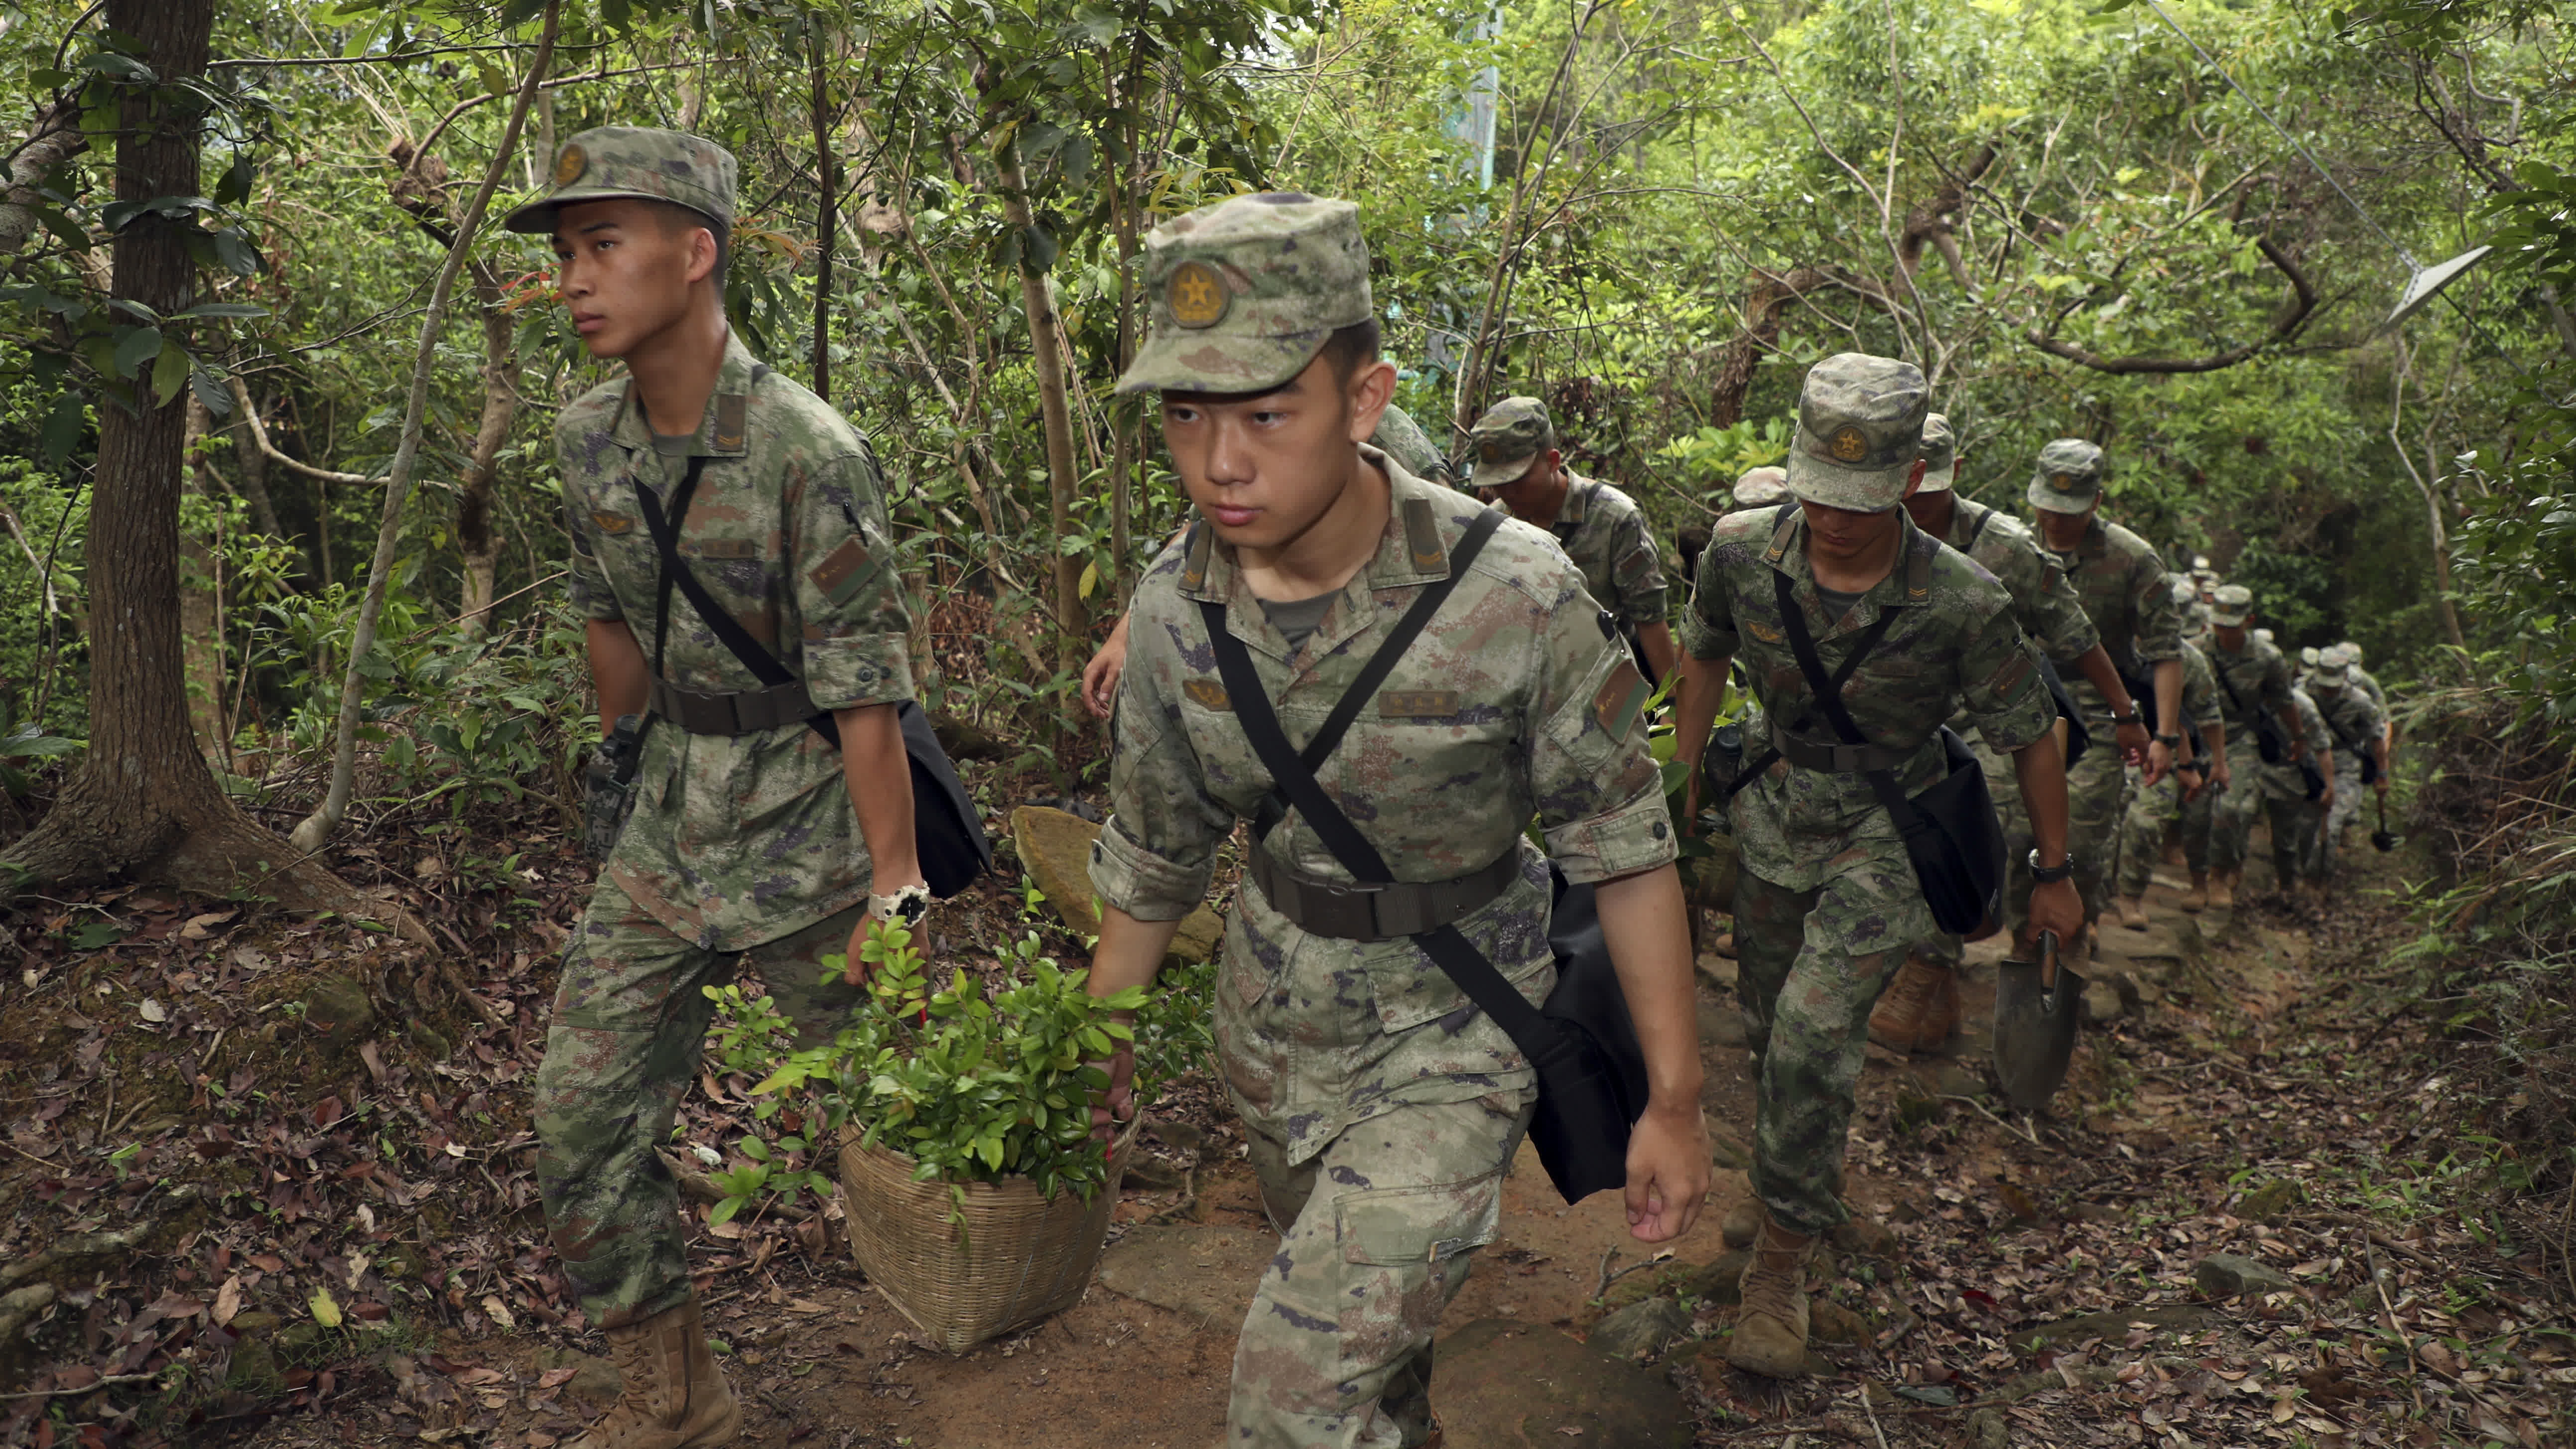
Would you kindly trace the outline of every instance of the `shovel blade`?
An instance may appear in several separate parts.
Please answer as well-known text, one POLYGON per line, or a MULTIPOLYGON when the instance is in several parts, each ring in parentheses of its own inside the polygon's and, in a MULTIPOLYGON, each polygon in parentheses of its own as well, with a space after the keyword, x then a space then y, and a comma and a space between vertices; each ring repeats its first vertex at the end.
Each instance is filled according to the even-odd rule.
POLYGON ((2371 833, 2370 841, 2375 850, 2383 854, 2393 851, 2399 843, 2399 836, 2382 828, 2371 833))
POLYGON ((2057 955, 2053 936, 2043 937, 2041 960, 2005 960, 1999 964, 1994 1023, 1994 1066, 2007 1103, 2019 1112, 2035 1113, 2045 1108, 2065 1079, 2074 1049, 2085 982, 2062 958, 2055 959, 2053 983, 2042 984, 2049 960, 2057 955))

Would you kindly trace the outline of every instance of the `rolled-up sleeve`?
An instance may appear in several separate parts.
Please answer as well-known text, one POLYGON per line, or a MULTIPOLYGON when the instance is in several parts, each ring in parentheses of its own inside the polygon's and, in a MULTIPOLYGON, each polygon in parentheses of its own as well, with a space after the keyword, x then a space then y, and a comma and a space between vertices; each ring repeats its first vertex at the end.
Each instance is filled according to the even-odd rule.
POLYGON ((1232 811, 1205 792, 1200 767, 1158 661, 1140 656, 1163 634, 1131 619, 1131 657, 1120 683, 1110 784, 1110 816, 1092 850, 1088 874, 1102 902, 1142 921, 1180 920, 1206 899, 1217 849, 1236 823, 1232 811))
POLYGON ((881 483, 874 461, 863 452, 825 459, 790 493, 793 500, 792 590, 802 626, 802 674, 814 704, 826 711, 902 701, 913 695, 908 656, 910 618, 883 511, 881 483))
POLYGON ((1689 602, 1683 613, 1682 645, 1691 658, 1702 660, 1731 658, 1741 644, 1718 561, 1721 545, 1714 542, 1699 555, 1689 602))
POLYGON ((2168 575, 2151 555, 2137 560, 2128 582, 2137 619, 2134 646, 2137 659, 2150 664, 2180 658, 2182 641, 2180 608, 2175 604, 2168 575))
POLYGON ((2059 663, 2070 664, 2100 644, 2099 632, 2083 606, 2081 597, 2062 569, 2047 558, 2034 541, 2019 545, 2028 556, 2022 564, 2038 582, 2023 601, 2022 627, 2044 655, 2059 663))
POLYGON ((1529 768, 1536 812, 1550 855, 1569 881, 1580 884, 1618 877, 1672 862, 1679 851, 1662 788, 1662 775, 1651 753, 1645 706, 1652 692, 1626 651, 1605 637, 1596 620, 1578 606, 1553 609, 1544 625, 1530 714, 1539 724, 1531 739, 1529 768))
POLYGON ((1629 511, 1618 523, 1613 542, 1613 586, 1618 598, 1610 605, 1629 624, 1642 627, 1668 621, 1668 590, 1655 545, 1640 515, 1629 511))
POLYGON ((1999 754, 2011 754, 2033 743, 2053 725, 2058 712, 2028 640, 2010 613, 2000 609, 1983 621, 1962 653, 1959 667, 1963 705, 1989 747, 1999 754))

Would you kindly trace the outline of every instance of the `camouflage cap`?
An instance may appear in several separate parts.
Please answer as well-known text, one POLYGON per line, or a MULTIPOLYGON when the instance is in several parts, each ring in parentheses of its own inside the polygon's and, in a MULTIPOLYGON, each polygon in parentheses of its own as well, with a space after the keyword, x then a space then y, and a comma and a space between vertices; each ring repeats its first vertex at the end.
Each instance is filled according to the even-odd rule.
POLYGON ((2321 652, 2316 646, 2304 646, 2300 651, 2300 658, 2303 665, 2312 668, 2316 667, 2320 660, 2321 652))
POLYGON ((1557 445, 1546 403, 1535 397, 1514 395, 1494 405, 1471 426, 1467 441, 1472 467, 1472 482, 1479 487, 1492 488, 1515 482, 1527 474, 1534 460, 1557 445))
POLYGON ((2273 630, 2269 628, 2257 628, 2251 632, 2251 637, 2262 642, 2269 643, 2274 642, 2276 636, 2273 630))
POLYGON ((2172 576, 2170 586, 2173 601, 2179 606, 2188 607, 2199 603, 2199 592, 2195 581, 2188 575, 2178 574, 2172 576))
POLYGON ((1929 389, 1921 370, 1901 360, 1843 352, 1811 366, 1802 387, 1798 424, 1787 465, 1785 486, 1800 500, 1854 512, 1880 512, 1898 505, 1919 454, 1929 389))
POLYGON ((1788 499, 1787 474, 1784 468, 1775 465, 1757 467, 1747 470, 1732 487, 1732 496, 1738 505, 1749 508, 1775 505, 1788 499))
POLYGON ((2356 642, 2347 640, 2335 645, 2348 655, 2347 664, 2355 666, 2361 665, 2363 659, 2363 647, 2356 642))
POLYGON ((1355 203, 1284 192, 1237 196, 1166 221, 1146 236, 1143 273, 1151 311, 1151 333, 1116 386, 1122 394, 1159 390, 1222 393, 1262 392, 1290 381, 1312 361, 1333 330, 1370 320, 1374 314, 1368 276, 1369 259, 1355 203))
POLYGON ((2212 622, 2219 627, 2242 628, 2252 613, 2253 597, 2250 589, 2242 585, 2220 585, 2212 600, 2212 622))
POLYGON ((2316 652, 2317 656, 2309 685, 2311 689, 2341 689, 2349 682, 2349 668, 2354 661, 2346 648, 2337 644, 2316 652))
POLYGON ((2037 467, 2025 496, 2034 508, 2064 514, 2079 514, 2088 511, 2099 500, 2105 467, 2102 449, 2083 439, 2061 438, 2049 442, 2040 452, 2037 467))
POLYGON ((610 126, 580 132, 557 150, 552 177, 553 189, 538 200, 516 208, 506 216, 502 225, 512 232, 542 234, 553 231, 557 210, 564 205, 611 199, 654 199, 680 204, 709 217, 721 232, 732 227, 738 166, 732 153, 704 138, 673 130, 610 126))
POLYGON ((1919 492, 1949 491, 1953 485, 1952 470, 1956 459, 1955 440, 1946 414, 1926 413, 1918 455, 1925 464, 1926 471, 1919 492))

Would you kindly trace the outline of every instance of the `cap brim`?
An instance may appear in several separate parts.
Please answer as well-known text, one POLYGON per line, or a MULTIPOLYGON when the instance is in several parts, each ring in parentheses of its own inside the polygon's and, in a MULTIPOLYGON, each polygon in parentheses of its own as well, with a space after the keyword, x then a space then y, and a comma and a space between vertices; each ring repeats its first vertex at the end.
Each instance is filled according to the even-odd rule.
POLYGON ((1148 338, 1116 385, 1118 394, 1164 391, 1227 394, 1265 392, 1291 381, 1311 363, 1331 334, 1331 328, 1255 337, 1158 328, 1148 338))
POLYGON ((512 210, 501 221, 503 229, 514 233, 540 235, 549 234, 555 229, 557 214, 562 207, 598 201, 625 199, 659 201, 696 211, 721 232, 730 230, 730 222, 689 203, 649 192, 626 189, 583 190, 576 188, 557 192, 512 210))
POLYGON ((1494 462, 1478 461, 1471 470, 1471 481, 1474 486, 1482 488, 1498 488, 1518 481, 1528 474, 1540 455, 1534 452, 1516 459, 1494 462))
POLYGON ((1802 450, 1792 450, 1786 464, 1786 489, 1796 499, 1850 512, 1880 512, 1896 507, 1903 497, 1913 462, 1882 469, 1845 469, 1826 462, 1802 450))
POLYGON ((2098 500, 2098 491, 2061 493, 2050 487, 2045 477, 2033 479, 2026 492, 2026 499, 2033 507, 2049 512, 2072 515, 2088 512, 2098 500))
POLYGON ((1923 479, 1916 491, 1919 495, 1953 491, 1954 481, 1952 466, 1944 464, 1938 467, 1927 466, 1923 479))
POLYGON ((2234 613, 2213 609, 2210 618, 2213 626, 2229 628, 2243 628, 2250 617, 2250 612, 2234 613))

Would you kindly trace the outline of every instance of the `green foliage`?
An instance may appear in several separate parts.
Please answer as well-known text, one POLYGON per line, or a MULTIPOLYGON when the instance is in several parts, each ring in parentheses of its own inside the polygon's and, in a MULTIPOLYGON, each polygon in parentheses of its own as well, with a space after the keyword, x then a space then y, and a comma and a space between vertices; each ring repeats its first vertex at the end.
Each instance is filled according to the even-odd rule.
MULTIPOLYGON (((821 1177, 796 1157, 835 1146, 845 1126, 867 1143, 911 1158, 918 1180, 959 1184, 1020 1175, 1046 1194, 1093 1192, 1105 1181, 1106 1153, 1091 1130, 1091 1102, 1109 1080, 1098 1064, 1138 1036, 1120 1017, 1147 1004, 1143 987, 1096 999, 1084 990, 1087 971, 1060 971, 1029 936, 991 983, 957 970, 944 988, 933 984, 906 928, 880 922, 863 943, 865 998, 829 1045, 791 1051, 771 998, 745 1000, 738 988, 706 988, 719 1007, 718 1048, 729 1069, 758 1074, 759 1120, 785 1123, 792 1105, 794 1129, 773 1138, 747 1136, 739 1146, 748 1163, 719 1181, 728 1195, 716 1213, 727 1218, 763 1194, 823 1188, 821 1177)), ((1166 1065, 1173 1049, 1167 1045, 1138 1056, 1166 1065)), ((1148 1100, 1153 1083, 1139 1072, 1139 1101, 1148 1100)), ((828 980, 842 971, 838 957, 829 959, 828 980)))

